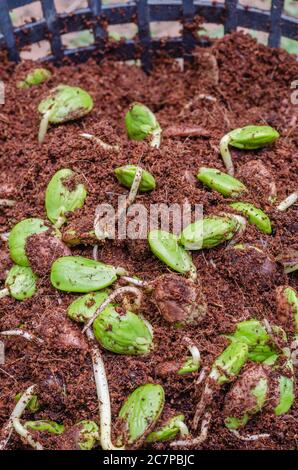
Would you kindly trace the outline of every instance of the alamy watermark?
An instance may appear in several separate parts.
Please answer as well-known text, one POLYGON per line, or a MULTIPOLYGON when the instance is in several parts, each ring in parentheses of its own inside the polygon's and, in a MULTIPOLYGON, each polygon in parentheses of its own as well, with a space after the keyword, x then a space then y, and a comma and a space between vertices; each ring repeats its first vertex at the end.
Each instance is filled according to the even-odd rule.
POLYGON ((187 201, 181 205, 177 203, 169 204, 163 203, 151 204, 147 206, 136 203, 127 208, 127 200, 126 196, 118 196, 118 208, 116 210, 113 205, 107 203, 98 205, 95 212, 94 228, 96 236, 99 240, 106 239, 115 239, 122 240, 129 239, 133 240, 140 239, 145 240, 148 236, 148 232, 158 229, 178 235, 182 232, 182 230, 193 222, 201 220, 202 223, 196 225, 196 239, 203 241, 203 205, 199 204, 192 205, 187 201))

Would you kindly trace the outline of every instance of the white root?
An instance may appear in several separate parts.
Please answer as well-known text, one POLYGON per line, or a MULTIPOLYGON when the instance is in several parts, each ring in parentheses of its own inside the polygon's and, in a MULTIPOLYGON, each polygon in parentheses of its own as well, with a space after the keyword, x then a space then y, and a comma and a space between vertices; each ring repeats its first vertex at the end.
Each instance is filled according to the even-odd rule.
POLYGON ((215 385, 220 375, 220 373, 217 369, 213 369, 209 374, 207 378, 205 386, 201 396, 201 398, 196 408, 193 424, 195 430, 198 426, 199 421, 209 402, 214 392, 212 385, 215 385))
POLYGON ((195 438, 190 440, 181 440, 175 441, 170 444, 171 447, 183 447, 185 448, 192 447, 196 446, 197 447, 203 443, 206 439, 208 435, 209 426, 211 421, 212 416, 210 412, 207 412, 204 417, 202 421, 201 427, 201 431, 198 437, 195 438))
POLYGON ((9 330, 0 332, 0 335, 5 336, 20 336, 29 341, 36 342, 40 344, 42 344, 45 342, 42 339, 34 335, 21 329, 17 329, 19 330, 9 330))
POLYGON ((260 439, 269 438, 270 436, 270 434, 266 433, 262 434, 258 434, 254 435, 255 434, 244 436, 243 436, 236 430, 230 429, 229 431, 239 439, 243 441, 255 441, 260 439))
POLYGON ((21 418, 22 415, 26 407, 33 395, 36 385, 31 385, 22 395, 20 399, 17 403, 9 418, 7 422, 2 429, 1 436, 0 446, 0 450, 4 450, 9 440, 13 430, 13 422, 15 418, 21 418))
POLYGON ((295 191, 286 198, 277 206, 277 210, 281 211, 285 211, 290 207, 295 204, 298 199, 298 191, 295 191))
POLYGON ((276 201, 277 195, 277 190, 275 182, 274 181, 270 183, 270 193, 268 199, 269 203, 272 204, 276 201))
POLYGON ((231 139, 228 133, 221 139, 220 144, 220 152, 228 174, 232 176, 234 176, 234 166, 232 160, 231 154, 229 148, 229 144, 231 139))
POLYGON ((143 170, 141 167, 137 167, 133 182, 128 196, 126 200, 125 206, 120 213, 118 217, 118 221, 121 220, 124 214, 130 205, 135 201, 141 181, 143 172, 143 170))
POLYGON ((16 201, 8 199, 0 199, 0 206, 7 207, 13 207, 15 205, 16 201))
POLYGON ((91 134, 85 133, 80 134, 80 136, 84 138, 92 141, 96 143, 102 148, 103 148, 104 150, 111 151, 118 153, 120 152, 120 146, 116 144, 115 145, 111 145, 106 143, 98 137, 91 134))
POLYGON ((137 308, 139 308, 141 304, 142 298, 142 291, 132 286, 124 286, 126 287, 121 287, 110 294, 106 300, 102 303, 91 318, 84 327, 83 329, 83 333, 87 331, 92 325, 94 321, 101 312, 118 296, 122 296, 125 294, 133 294, 136 298, 136 299, 135 303, 137 308))
POLYGON ((207 372, 207 368, 206 367, 202 369, 198 378, 195 383, 195 385, 198 385, 202 383, 206 376, 207 372))
POLYGON ((43 116, 41 120, 39 129, 38 140, 39 144, 41 144, 43 143, 48 129, 49 121, 51 114, 51 110, 48 110, 43 116))
POLYGON ((5 232, 1 234, 0 233, 0 237, 1 241, 6 242, 7 242, 10 234, 10 232, 5 232))
POLYGON ((125 281, 138 287, 147 287, 148 285, 149 284, 145 281, 128 276, 122 276, 121 279, 125 281))
POLYGON ((194 282, 196 281, 198 277, 197 272, 196 266, 193 263, 190 270, 188 273, 188 279, 194 282))
POLYGON ((9 289, 7 288, 3 288, 5 289, 0 290, 0 299, 10 295, 9 289))
POLYGON ((187 345, 190 353, 191 353, 192 359, 194 365, 199 366, 201 357, 200 352, 198 348, 190 338, 186 337, 184 337, 183 340, 187 345))
POLYGON ((175 424, 179 429, 179 430, 181 437, 185 437, 185 436, 189 435, 189 430, 187 426, 184 422, 179 420, 175 424))
POLYGON ((44 450, 43 446, 36 440, 34 439, 33 438, 29 431, 22 425, 19 418, 14 418, 12 423, 13 425, 14 430, 21 436, 23 440, 36 450, 44 450))
POLYGON ((99 246, 97 245, 96 244, 93 248, 93 254, 92 252, 93 258, 96 262, 97 260, 98 262, 98 250, 99 246))
POLYGON ((115 447, 111 440, 111 409, 109 389, 103 360, 99 349, 95 343, 94 345, 94 337, 89 327, 87 330, 87 338, 93 343, 90 351, 92 360, 94 376, 98 398, 100 418, 100 439, 102 450, 124 450, 124 447, 115 447))
POLYGON ((150 146, 153 148, 159 148, 161 143, 161 130, 160 128, 154 131, 153 130, 152 137, 153 135, 151 142, 150 141, 150 146))

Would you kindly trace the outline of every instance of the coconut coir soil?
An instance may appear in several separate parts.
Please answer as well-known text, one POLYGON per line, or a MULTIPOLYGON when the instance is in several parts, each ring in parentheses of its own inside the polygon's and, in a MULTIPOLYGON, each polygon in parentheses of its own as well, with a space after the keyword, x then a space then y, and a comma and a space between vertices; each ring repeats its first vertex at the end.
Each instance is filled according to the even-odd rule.
MULTIPOLYGON (((219 139, 229 130, 252 123, 273 125, 282 135, 274 146, 255 151, 233 151, 237 176, 243 174, 250 191, 245 200, 253 203, 267 211, 274 227, 274 233, 268 237, 249 225, 241 240, 259 247, 274 258, 288 247, 297 247, 297 205, 280 214, 270 205, 262 184, 256 185, 256 175, 242 169, 251 160, 262 162, 275 178, 279 201, 297 187, 298 151, 298 108, 291 104, 291 84, 298 76, 298 65, 294 57, 281 50, 271 50, 257 43, 248 36, 237 33, 219 40, 208 50, 196 49, 194 61, 182 72, 176 61, 165 58, 158 60, 151 75, 147 76, 137 67, 107 61, 99 65, 93 60, 78 66, 49 67, 54 76, 43 85, 20 91, 15 85, 33 65, 25 62, 16 67, 3 61, 0 68, 6 87, 6 104, 0 108, 0 198, 14 198, 17 204, 11 208, 1 208, 0 219, 1 233, 9 231, 15 223, 27 217, 46 217, 44 206, 45 189, 52 175, 61 168, 72 168, 89 189, 84 207, 69 218, 69 223, 84 232, 92 229, 95 206, 103 201, 116 205, 118 195, 128 193, 116 180, 112 172, 116 167, 128 163, 139 163, 156 177, 157 187, 153 192, 138 195, 137 201, 146 205, 158 202, 204 204, 204 214, 218 213, 226 208, 228 200, 202 186, 194 177, 201 165, 224 169, 218 150, 219 139), (39 120, 37 105, 50 89, 60 83, 80 86, 90 92, 94 100, 94 110, 82 120, 50 128, 44 144, 39 147, 37 140, 39 120), (124 127, 124 113, 133 101, 145 103, 154 111, 163 128, 175 125, 199 125, 202 129, 202 138, 165 137, 159 150, 149 148, 146 142, 128 142, 124 127), (119 154, 105 151, 95 144, 80 137, 81 132, 93 133, 111 145, 120 142, 122 149, 119 154), (211 95, 214 99, 205 98, 200 95, 211 95)), ((285 276, 278 265, 274 274, 257 270, 255 261, 248 256, 237 261, 226 256, 225 246, 192 253, 208 304, 208 313, 198 326, 178 329, 168 324, 160 315, 148 296, 143 303, 142 312, 154 327, 154 352, 144 357, 119 356, 103 350, 111 394, 113 422, 124 399, 138 386, 147 382, 161 383, 165 389, 166 401, 164 416, 183 413, 190 425, 201 388, 194 385, 198 374, 182 377, 174 373, 161 377, 157 373, 164 361, 185 358, 186 350, 182 338, 186 335, 195 341, 201 352, 203 366, 207 368, 228 343, 219 335, 233 330, 238 321, 250 318, 266 319, 279 325, 274 293, 276 286, 286 284, 298 287, 295 273, 285 276)), ((23 326, 26 330, 42 334, 48 341, 43 349, 16 337, 6 341, 6 362, 1 367, 0 425, 4 424, 15 405, 14 396, 33 383, 37 384, 42 409, 35 414, 25 412, 26 419, 46 418, 62 422, 69 428, 81 419, 98 419, 97 399, 88 348, 78 326, 71 326, 76 333, 71 344, 65 344, 63 333, 59 335, 59 322, 64 320, 67 307, 76 296, 59 292, 52 288, 47 275, 38 280, 38 294, 22 303, 8 297, 1 300, 0 329, 5 330, 23 326)), ((222 410, 225 396, 231 385, 227 384, 217 393, 212 405, 213 418, 208 437, 202 447, 208 449, 291 449, 297 446, 298 404, 294 405, 289 413, 279 418, 267 410, 251 419, 242 433, 269 433, 271 437, 248 443, 237 439, 224 427, 222 410)), ((167 271, 166 267, 151 254, 145 241, 109 241, 99 248, 99 260, 124 267, 132 274, 148 281, 167 271)), ((10 265, 6 242, 1 242, 1 281, 10 265)), ((46 448, 60 448, 59 438, 40 437, 46 448)), ((92 246, 78 246, 71 251, 92 258, 92 246)), ((15 433, 7 449, 26 448, 15 433)), ((284 325, 291 339, 292 327, 289 322, 284 325)), ((152 448, 163 449, 168 444, 155 444, 152 448)))

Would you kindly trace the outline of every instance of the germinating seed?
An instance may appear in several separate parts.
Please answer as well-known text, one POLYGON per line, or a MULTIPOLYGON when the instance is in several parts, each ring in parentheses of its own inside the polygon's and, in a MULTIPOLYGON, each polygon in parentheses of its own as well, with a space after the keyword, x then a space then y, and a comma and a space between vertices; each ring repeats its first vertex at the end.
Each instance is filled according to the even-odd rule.
POLYGON ((141 317, 130 311, 118 313, 118 309, 116 305, 109 304, 97 317, 93 324, 93 329, 94 335, 103 348, 118 354, 129 355, 139 355, 149 353, 152 347, 152 329, 141 317))
POLYGON ((24 300, 33 296, 36 292, 36 281, 37 277, 33 272, 30 267, 14 265, 10 270, 7 275, 5 283, 5 287, 0 293, 0 298, 9 295, 18 300, 24 300))
POLYGON ((220 142, 220 151, 228 173, 233 176, 234 172, 234 167, 229 149, 229 145, 241 149, 249 149, 247 150, 257 149, 274 142, 279 137, 279 133, 276 130, 269 126, 263 126, 249 125, 242 128, 238 128, 230 132, 223 137, 220 142))
POLYGON ((168 266, 172 269, 178 272, 183 273, 189 273, 193 269, 193 265, 191 257, 184 249, 183 247, 179 246, 177 237, 171 233, 161 230, 152 230, 148 235, 148 242, 152 252, 162 261, 168 266))
MULTIPOLYGON (((119 167, 114 170, 115 175, 119 182, 128 188, 132 186, 136 173, 138 167, 134 165, 124 165, 126 166, 119 167)), ((146 192, 155 189, 156 183, 154 178, 147 170, 142 170, 142 174, 140 184, 138 189, 142 192, 146 192)))
POLYGON ((124 421, 124 434, 121 439, 122 443, 125 438, 127 438, 129 444, 132 444, 142 437, 146 437, 146 433, 153 428, 159 417, 163 409, 165 400, 165 395, 163 387, 161 385, 153 384, 146 384, 140 386, 131 393, 122 406, 119 413, 119 417, 124 421))
POLYGON ((40 124, 38 139, 39 143, 43 143, 49 124, 58 124, 77 119, 83 117, 91 111, 93 107, 93 101, 91 97, 87 92, 80 88, 61 84, 59 85, 51 91, 49 96, 39 103, 38 110, 42 117, 40 124))
POLYGON ((250 203, 240 202, 230 203, 231 207, 242 214, 247 218, 249 223, 254 225, 263 233, 268 234, 272 234, 272 229, 270 220, 267 214, 263 211, 250 203))
POLYGON ((213 189, 220 193, 224 196, 233 198, 238 197, 248 191, 245 185, 237 179, 214 168, 201 167, 197 175, 197 179, 205 185, 211 189, 213 189))
POLYGON ((9 235, 8 241, 10 256, 15 263, 21 266, 29 266, 30 264, 25 250, 27 237, 28 238, 34 234, 42 233, 50 229, 47 227, 42 219, 36 218, 29 218, 21 221, 16 224, 12 229, 9 235))
POLYGON ((44 68, 37 68, 30 72, 29 72, 24 80, 18 82, 17 85, 18 88, 29 88, 29 87, 38 85, 44 82, 49 79, 52 75, 50 71, 44 68))
POLYGON ((150 146, 159 148, 161 137, 161 128, 155 116, 150 109, 146 106, 142 104, 138 103, 134 103, 130 108, 126 114, 125 119, 125 125, 128 137, 132 140, 144 140, 149 137, 150 141, 150 146))
POLYGON ((66 220, 66 213, 75 211, 77 209, 83 206, 87 193, 83 184, 77 183, 73 189, 69 189, 67 186, 67 181, 74 177, 75 173, 69 169, 62 169, 57 171, 51 179, 47 187, 45 195, 45 205, 48 218, 59 229, 66 220))

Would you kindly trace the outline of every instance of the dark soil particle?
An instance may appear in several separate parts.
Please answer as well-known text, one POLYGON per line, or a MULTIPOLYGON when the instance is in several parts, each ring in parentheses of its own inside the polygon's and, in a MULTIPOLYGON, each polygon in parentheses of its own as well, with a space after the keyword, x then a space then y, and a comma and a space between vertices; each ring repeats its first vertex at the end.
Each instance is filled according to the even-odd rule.
MULTIPOLYGON (((63 168, 71 168, 78 176, 70 183, 83 182, 88 194, 83 208, 69 215, 68 223, 63 229, 63 240, 68 227, 85 236, 85 243, 71 248, 72 254, 92 257, 92 231, 96 206, 104 201, 116 206, 119 195, 126 195, 129 191, 118 184, 113 172, 116 167, 126 164, 139 164, 154 175, 158 186, 154 191, 138 195, 136 201, 148 206, 152 203, 204 204, 204 214, 217 214, 227 209, 227 203, 233 201, 203 187, 195 178, 200 166, 210 166, 225 171, 218 149, 219 139, 231 129, 249 124, 270 124, 282 135, 274 145, 254 151, 232 149, 236 175, 244 179, 249 191, 241 200, 253 203, 267 212, 274 228, 274 235, 264 235, 250 224, 237 242, 257 246, 264 254, 236 255, 224 244, 210 250, 192 252, 208 310, 199 323, 178 328, 164 319, 151 296, 145 296, 141 311, 154 327, 154 351, 147 356, 129 357, 103 351, 111 397, 114 435, 119 432, 116 417, 125 398, 138 386, 147 382, 163 384, 167 404, 160 422, 169 414, 183 414, 190 428, 203 385, 195 385, 199 372, 182 377, 174 373, 160 374, 164 364, 173 361, 179 365, 188 352, 183 337, 189 337, 199 348, 203 367, 208 368, 228 343, 221 335, 233 331, 237 322, 251 318, 264 319, 280 325, 275 289, 285 284, 297 288, 297 274, 285 275, 275 260, 286 248, 297 248, 297 204, 281 214, 268 201, 268 178, 275 180, 278 202, 297 189, 298 159, 298 127, 294 124, 298 117, 298 108, 291 104, 291 83, 298 78, 298 62, 284 51, 266 48, 240 32, 216 41, 208 51, 197 48, 193 62, 182 71, 177 61, 167 58, 159 58, 151 75, 145 75, 139 67, 107 60, 98 65, 93 59, 81 65, 54 68, 51 64, 52 78, 40 86, 21 90, 15 84, 34 64, 26 62, 15 67, 3 60, 0 65, 0 75, 6 86, 6 104, 1 108, 0 133, 0 197, 16 199, 15 207, 0 207, 0 233, 5 234, 20 220, 29 217, 46 218, 44 203, 46 186, 55 172, 63 168), (82 119, 49 128, 44 144, 39 147, 37 139, 39 120, 37 105, 59 82, 81 87, 91 93, 94 103, 94 110, 82 119), (146 142, 128 142, 124 127, 124 116, 130 104, 136 100, 151 107, 163 129, 179 126, 180 136, 163 135, 161 149, 151 149, 146 142), (81 132, 94 134, 109 144, 121 146, 119 153, 102 149, 98 144, 80 137, 81 132), (252 160, 267 168, 266 178, 257 182, 250 171, 261 167, 252 160), (197 137, 184 135, 187 128, 196 129, 197 137)), ((69 432, 62 438, 47 436, 40 437, 46 449, 72 448, 74 424, 83 419, 93 419, 98 423, 98 404, 87 342, 78 326, 66 318, 67 307, 77 296, 57 291, 51 286, 48 274, 51 241, 44 240, 44 248, 38 253, 33 236, 27 247, 31 259, 44 256, 47 262, 39 267, 38 294, 20 303, 9 297, 1 299, 0 331, 22 326, 25 330, 42 336, 46 341, 42 347, 16 337, 5 340, 6 363, 0 367, 0 427, 6 422, 15 404, 14 397, 33 383, 37 384, 41 409, 35 413, 25 412, 24 419, 52 419, 65 425, 69 432)), ((298 400, 285 416, 276 417, 269 409, 253 416, 242 432, 246 434, 270 433, 270 438, 247 442, 238 439, 224 427, 224 402, 231 387, 228 383, 215 392, 212 404, 213 417, 208 437, 201 447, 207 449, 297 449, 298 400)), ((166 266, 152 255, 146 241, 108 240, 98 248, 98 260, 128 269, 130 274, 149 281, 169 272, 166 266)), ((1 283, 10 265, 7 243, 1 241, 1 283)), ((17 435, 13 434, 7 449, 27 449, 17 435)), ((281 318, 291 341, 293 330, 292 322, 281 318)), ((168 448, 166 443, 149 445, 160 450, 168 448)))

